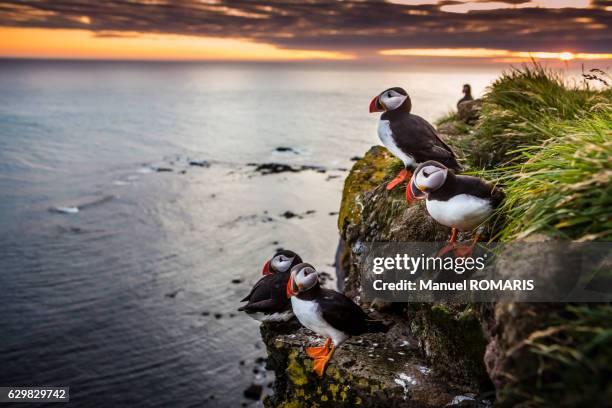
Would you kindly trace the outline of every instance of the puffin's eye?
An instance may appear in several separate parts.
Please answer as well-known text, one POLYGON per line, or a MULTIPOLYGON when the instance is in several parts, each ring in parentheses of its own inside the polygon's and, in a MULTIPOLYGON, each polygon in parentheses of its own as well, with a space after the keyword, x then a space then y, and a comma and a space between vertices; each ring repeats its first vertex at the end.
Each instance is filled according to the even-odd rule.
POLYGON ((389 98, 393 97, 392 96, 391 92, 388 92, 387 97, 389 98))

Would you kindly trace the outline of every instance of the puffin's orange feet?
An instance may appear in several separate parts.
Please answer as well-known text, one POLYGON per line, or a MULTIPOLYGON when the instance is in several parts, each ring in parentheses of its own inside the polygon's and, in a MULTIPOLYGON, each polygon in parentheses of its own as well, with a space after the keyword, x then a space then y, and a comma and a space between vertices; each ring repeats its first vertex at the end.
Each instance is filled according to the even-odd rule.
POLYGON ((323 358, 319 358, 314 361, 313 370, 318 376, 322 377, 324 373, 325 367, 328 360, 327 360, 323 358))
POLYGON ((308 356, 314 359, 320 358, 325 356, 331 343, 331 339, 327 339, 327 340, 324 345, 323 345, 319 347, 307 347, 305 350, 308 356))
POLYGON ((324 356, 319 357, 314 360, 313 370, 318 376, 322 377, 324 373, 327 362, 328 363, 332 356, 335 350, 335 346, 332 346, 324 356))
POLYGON ((437 257, 441 257, 452 250, 456 247, 456 242, 458 231, 456 228, 453 228, 451 232, 451 236, 447 245, 442 248, 438 251, 436 255, 437 257))
POLYGON ((438 251, 436 255, 436 257, 441 257, 447 253, 451 251, 455 248, 456 244, 454 243, 449 243, 438 251))
POLYGON ((396 178, 389 182, 386 187, 387 191, 392 189, 409 177, 409 173, 406 169, 402 169, 399 173, 396 178))
POLYGON ((321 346, 319 347, 307 347, 305 350, 308 356, 314 359, 315 359, 324 355, 325 355, 326 350, 327 350, 325 346, 321 346))
POLYGON ((472 240, 471 244, 467 246, 461 246, 456 248, 454 252, 456 257, 461 257, 459 258, 467 257, 471 256, 473 252, 475 246, 479 239, 480 234, 477 233, 472 240))
POLYGON ((474 247, 473 245, 470 245, 466 246, 461 246, 456 248, 454 252, 456 257, 462 258, 471 256, 473 252, 474 247))

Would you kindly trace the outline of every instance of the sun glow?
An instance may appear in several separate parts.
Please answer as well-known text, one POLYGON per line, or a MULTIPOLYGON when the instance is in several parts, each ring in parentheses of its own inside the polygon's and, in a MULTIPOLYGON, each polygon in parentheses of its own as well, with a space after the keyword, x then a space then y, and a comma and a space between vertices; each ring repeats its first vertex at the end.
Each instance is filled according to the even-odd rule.
POLYGON ((574 59, 591 60, 605 60, 612 59, 612 54, 608 53, 574 53, 566 51, 561 52, 523 51, 514 51, 498 49, 476 48, 458 48, 454 49, 393 49, 383 50, 379 52, 383 56, 418 56, 441 57, 478 58, 502 58, 529 59, 533 58, 538 59, 556 59, 564 61, 569 61, 574 59))

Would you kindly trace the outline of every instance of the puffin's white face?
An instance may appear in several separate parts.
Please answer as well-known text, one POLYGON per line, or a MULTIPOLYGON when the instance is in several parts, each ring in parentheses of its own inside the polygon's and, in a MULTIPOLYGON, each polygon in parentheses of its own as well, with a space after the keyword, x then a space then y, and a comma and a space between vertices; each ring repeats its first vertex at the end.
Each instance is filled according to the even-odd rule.
POLYGON ((385 91, 379 95, 379 100, 383 107, 387 111, 394 110, 400 107, 404 102, 407 98, 407 95, 403 95, 395 90, 390 89, 390 90, 385 91))
POLYGON ((415 176, 414 182, 419 190, 423 192, 431 192, 436 190, 440 188, 445 182, 447 177, 448 169, 432 165, 426 165, 418 170, 415 176))
POLYGON ((272 258, 271 265, 272 270, 279 272, 284 272, 288 271, 294 261, 294 257, 289 257, 282 254, 278 254, 272 258))
POLYGON ((318 282, 318 272, 309 264, 303 263, 297 265, 292 269, 290 278, 287 287, 287 295, 288 297, 308 290, 315 286, 318 282))

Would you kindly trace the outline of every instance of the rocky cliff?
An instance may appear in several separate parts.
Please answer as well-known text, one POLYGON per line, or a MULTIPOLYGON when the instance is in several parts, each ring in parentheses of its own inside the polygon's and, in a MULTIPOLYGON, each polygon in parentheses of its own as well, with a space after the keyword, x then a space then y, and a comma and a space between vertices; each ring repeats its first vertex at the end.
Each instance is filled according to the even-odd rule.
MULTIPOLYGON (((319 407, 342 406, 397 407, 482 406, 608 406, 612 398, 612 307, 608 304, 486 303, 466 304, 362 302, 359 264, 364 243, 379 241, 446 241, 450 231, 430 219, 422 202, 407 205, 401 187, 389 192, 384 186, 402 167, 382 146, 373 147, 356 163, 345 181, 338 221, 340 243, 337 260, 339 288, 377 317, 394 323, 389 332, 351 339, 337 351, 322 379, 314 376, 303 346, 321 341, 304 329, 281 334, 262 326, 262 334, 268 349, 268 367, 276 372, 275 395, 264 402, 269 407, 319 407)), ((585 241, 611 236, 609 217, 611 208, 609 156, 612 96, 611 90, 574 89, 539 66, 508 72, 495 82, 477 106, 480 117, 467 111, 444 118, 437 126, 470 169, 478 168, 484 176, 503 180, 507 196, 503 214, 496 219, 492 234, 505 242, 571 239, 585 241), (563 172, 572 166, 568 176, 563 172)), ((520 264, 504 261, 503 253, 494 266, 502 276, 524 276, 532 271, 555 268, 562 258, 551 262, 527 245, 520 264)))
MULTIPOLYGON (((281 334, 263 325, 262 332, 268 351, 268 368, 276 372, 275 395, 265 400, 268 407, 395 407, 490 406, 493 402, 497 406, 550 406, 553 400, 561 406, 576 406, 586 401, 596 405, 603 403, 612 395, 612 389, 605 373, 609 373, 610 351, 601 352, 607 341, 604 337, 612 325, 609 309, 594 311, 590 308, 563 304, 502 303, 489 304, 384 303, 377 300, 370 304, 361 304, 378 318, 393 322, 392 330, 385 334, 371 334, 350 340, 336 352, 323 378, 319 378, 311 372, 312 364, 303 347, 323 341, 304 329, 281 334), (561 373, 555 361, 573 356, 578 360, 563 364, 561 373), (588 359, 589 353, 599 355, 594 359, 588 359)), ((397 171, 397 162, 383 147, 374 146, 356 163, 346 180, 338 221, 341 238, 338 270, 344 292, 359 303, 360 297, 359 251, 362 243, 377 241, 445 241, 450 231, 436 223, 428 216, 422 202, 407 205, 402 188, 387 192, 385 184, 397 171)), ((503 265, 509 277, 518 272, 512 264, 503 265)), ((537 259, 539 253, 532 253, 531 262, 535 268, 543 267, 537 259)))
MULTIPOLYGON (((276 372, 275 395, 265 401, 268 407, 382 406, 389 407, 436 407, 449 405, 472 406, 488 406, 492 387, 486 373, 483 357, 486 344, 476 308, 463 305, 406 304, 375 302, 362 305, 380 319, 387 320, 392 326, 388 333, 367 334, 350 340, 337 350, 323 378, 319 378, 311 371, 312 362, 304 352, 304 347, 323 341, 304 329, 288 333, 281 333, 262 325, 262 334, 268 350, 268 368, 276 372)), ((384 147, 375 146, 360 160, 356 162, 346 180, 339 216, 339 225, 341 236, 339 274, 344 274, 343 285, 345 293, 359 302, 360 296, 360 284, 356 253, 363 242, 380 241, 442 241, 448 238, 449 230, 432 221, 421 204, 407 206, 402 187, 390 192, 385 189, 385 182, 395 173, 397 162, 384 147)))

